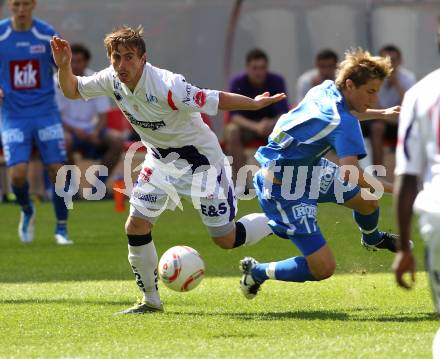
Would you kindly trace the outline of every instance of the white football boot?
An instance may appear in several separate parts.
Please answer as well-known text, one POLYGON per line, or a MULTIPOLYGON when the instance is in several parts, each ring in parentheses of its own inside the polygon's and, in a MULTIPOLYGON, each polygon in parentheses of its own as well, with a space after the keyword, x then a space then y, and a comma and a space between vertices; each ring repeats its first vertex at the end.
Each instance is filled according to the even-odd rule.
POLYGON ((133 314, 137 314, 137 315, 141 314, 159 312, 164 312, 162 303, 159 305, 149 302, 144 299, 137 303, 132 307, 122 311, 115 313, 115 315, 133 314))
POLYGON ((18 228, 18 231, 19 237, 22 243, 28 244, 32 243, 33 239, 34 239, 35 227, 35 219, 36 211, 34 207, 32 205, 32 213, 30 214, 26 214, 22 211, 21 210, 20 220, 18 228))
POLYGON ((73 241, 68 239, 67 233, 63 233, 59 232, 57 233, 55 233, 55 238, 56 244, 61 245, 71 245, 74 243, 73 241))

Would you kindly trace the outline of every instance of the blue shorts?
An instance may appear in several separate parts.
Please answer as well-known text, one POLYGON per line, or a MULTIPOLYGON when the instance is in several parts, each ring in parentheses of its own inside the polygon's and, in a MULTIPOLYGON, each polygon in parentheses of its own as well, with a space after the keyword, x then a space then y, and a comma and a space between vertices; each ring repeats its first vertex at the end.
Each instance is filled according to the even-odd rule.
MULTIPOLYGON (((254 178, 254 184, 260 205, 266 215, 269 219, 269 224, 275 234, 283 238, 291 240, 305 256, 312 254, 324 246, 326 242, 317 223, 317 207, 318 203, 337 203, 342 204, 353 198, 360 191, 360 187, 355 185, 343 182, 339 177, 339 166, 332 162, 322 158, 319 165, 322 168, 318 177, 319 185, 316 195, 311 194, 311 179, 309 179, 306 186, 303 194, 297 199, 286 199, 282 192, 282 185, 278 184, 266 183, 261 171, 258 171, 254 178), (341 187, 345 190, 340 191, 341 187)), ((295 193, 295 187, 293 184, 290 193, 295 193)))
POLYGON ((13 118, 3 117, 1 131, 4 156, 7 166, 13 166, 20 163, 25 163, 29 162, 32 150, 34 145, 38 148, 42 162, 46 165, 54 163, 63 163, 66 159, 66 154, 63 129, 60 118, 58 113, 52 113, 44 117, 32 118, 13 118))

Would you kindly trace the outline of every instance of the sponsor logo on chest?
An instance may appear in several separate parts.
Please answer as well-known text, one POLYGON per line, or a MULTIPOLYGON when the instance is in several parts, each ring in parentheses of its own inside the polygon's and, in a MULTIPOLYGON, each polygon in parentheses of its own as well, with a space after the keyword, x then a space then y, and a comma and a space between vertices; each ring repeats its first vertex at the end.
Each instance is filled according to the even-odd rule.
POLYGON ((131 124, 144 128, 146 128, 150 129, 154 131, 166 126, 165 122, 163 120, 161 121, 150 122, 146 121, 140 121, 135 118, 132 114, 125 110, 123 110, 123 112, 131 124))
POLYGON ((45 45, 41 44, 36 44, 38 45, 34 45, 30 46, 30 53, 33 54, 39 54, 44 53, 46 52, 46 48, 45 45))
POLYGON ((146 93, 146 99, 147 103, 158 103, 158 98, 155 96, 151 94, 146 93))
POLYGON ((34 59, 30 60, 16 60, 10 62, 10 69, 11 87, 15 90, 23 90, 39 88, 41 87, 40 70, 40 64, 38 60, 34 59))

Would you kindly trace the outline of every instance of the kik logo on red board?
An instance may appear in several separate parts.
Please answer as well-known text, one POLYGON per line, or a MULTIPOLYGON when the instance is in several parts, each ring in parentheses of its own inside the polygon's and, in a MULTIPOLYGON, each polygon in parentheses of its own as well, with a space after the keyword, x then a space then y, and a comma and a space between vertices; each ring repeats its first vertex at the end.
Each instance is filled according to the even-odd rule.
POLYGON ((10 62, 10 71, 11 85, 14 90, 23 90, 39 88, 41 87, 40 70, 40 65, 38 60, 35 59, 31 60, 18 60, 10 62))

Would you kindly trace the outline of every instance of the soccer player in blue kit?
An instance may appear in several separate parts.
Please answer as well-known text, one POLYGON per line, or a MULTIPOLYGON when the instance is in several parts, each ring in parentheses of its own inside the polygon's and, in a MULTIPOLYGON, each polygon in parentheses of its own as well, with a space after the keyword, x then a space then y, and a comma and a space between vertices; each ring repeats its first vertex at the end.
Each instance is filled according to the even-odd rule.
MULTIPOLYGON (((49 42, 56 32, 50 25, 31 16, 36 5, 36 0, 7 0, 11 17, 0 21, 0 98, 2 102, 2 127, 1 132, 5 159, 9 170, 13 191, 21 208, 21 217, 19 227, 19 239, 24 243, 32 242, 34 234, 35 209, 30 199, 27 179, 28 165, 33 145, 37 146, 44 164, 47 168, 51 181, 55 183, 56 175, 66 158, 63 130, 59 113, 55 102, 53 73, 54 65, 49 42)), ((55 232, 56 243, 62 245, 72 244, 67 235, 67 210, 63 198, 53 192, 53 200, 57 222, 55 232)))
POLYGON ((262 167, 253 178, 260 205, 269 219, 269 224, 275 234, 294 243, 303 255, 276 262, 258 263, 254 258, 246 257, 239 263, 243 274, 240 284, 244 297, 251 299, 255 297, 262 283, 269 279, 293 282, 318 281, 328 278, 334 273, 336 265, 335 259, 320 230, 316 220, 318 203, 338 203, 353 210, 353 216, 362 233, 361 242, 368 250, 386 249, 395 253, 399 245, 399 236, 378 231, 379 207, 377 198, 373 193, 382 184, 384 192, 392 192, 392 185, 369 175, 361 170, 357 161, 366 155, 358 117, 366 120, 369 109, 374 107, 383 80, 389 76, 392 70, 389 58, 374 57, 365 51, 358 49, 347 52, 344 60, 339 66, 335 82, 328 80, 310 90, 304 99, 298 106, 279 118, 266 146, 260 147, 255 156, 262 167), (322 157, 331 149, 335 151, 342 168, 322 157))

